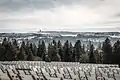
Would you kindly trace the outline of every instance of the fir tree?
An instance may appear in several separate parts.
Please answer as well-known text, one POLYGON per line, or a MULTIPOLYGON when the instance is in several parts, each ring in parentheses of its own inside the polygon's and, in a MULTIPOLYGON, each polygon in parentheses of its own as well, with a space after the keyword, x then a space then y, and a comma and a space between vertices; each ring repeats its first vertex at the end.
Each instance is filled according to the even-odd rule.
POLYGON ((71 56, 70 51, 70 45, 68 39, 64 44, 64 48, 63 46, 64 52, 64 61, 66 62, 70 62, 71 61, 70 56, 71 56))
POLYGON ((106 38, 105 42, 103 42, 103 47, 102 47, 104 54, 104 63, 111 63, 112 59, 111 61, 112 49, 111 43, 109 38, 106 38))
POLYGON ((76 40, 78 41, 76 42, 74 47, 75 57, 75 61, 79 62, 80 58, 80 57, 82 53, 81 43, 80 40, 76 40))
POLYGON ((58 42, 58 48, 57 46, 58 50, 58 54, 59 54, 62 62, 64 60, 63 47, 60 40, 58 42))
POLYGON ((89 62, 91 63, 95 63, 95 59, 94 52, 94 46, 93 43, 90 47, 89 58, 89 62))
POLYGON ((120 64, 120 41, 118 39, 117 43, 116 41, 113 47, 113 53, 111 59, 112 57, 112 63, 116 64, 120 64))

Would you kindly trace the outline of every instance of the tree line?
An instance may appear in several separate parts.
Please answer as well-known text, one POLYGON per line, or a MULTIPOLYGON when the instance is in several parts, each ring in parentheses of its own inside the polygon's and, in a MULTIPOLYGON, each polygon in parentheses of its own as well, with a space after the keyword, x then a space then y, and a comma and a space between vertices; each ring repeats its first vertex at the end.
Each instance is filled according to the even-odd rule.
POLYGON ((120 42, 119 40, 115 42, 113 46, 112 47, 111 42, 109 38, 105 38, 107 39, 102 43, 102 47, 96 48, 96 50, 93 44, 90 44, 89 50, 85 50, 85 46, 81 44, 81 41, 79 40, 78 39, 74 45, 68 40, 62 45, 61 41, 60 40, 58 41, 53 40, 53 41, 49 43, 47 49, 46 47, 44 39, 39 41, 37 46, 33 43, 28 42, 30 41, 24 42, 23 40, 20 46, 19 45, 16 39, 10 41, 6 38, 4 38, 2 42, 1 44, 0 42, 0 60, 3 61, 23 61, 49 61, 47 62, 54 61, 71 62, 91 63, 99 63, 116 64, 120 64, 120 42))

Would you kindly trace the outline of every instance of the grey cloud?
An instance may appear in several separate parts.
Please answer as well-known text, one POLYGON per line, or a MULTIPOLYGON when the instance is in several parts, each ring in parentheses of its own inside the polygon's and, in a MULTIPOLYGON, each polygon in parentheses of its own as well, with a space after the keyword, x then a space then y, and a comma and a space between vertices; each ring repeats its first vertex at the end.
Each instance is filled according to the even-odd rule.
POLYGON ((48 7, 52 6, 52 2, 49 0, 4 0, 6 1, 2 0, 0 2, 0 8, 3 8, 9 11, 12 10, 10 11, 18 10, 26 8, 48 8, 46 7, 50 8, 48 7))
MULTIPOLYGON (((62 18, 62 21, 61 18, 62 17, 63 17, 68 13, 66 12, 63 14, 59 14, 59 10, 58 13, 54 12, 51 13, 50 16, 53 16, 53 17, 45 17, 45 16, 49 14, 49 13, 43 14, 44 17, 41 16, 39 16, 41 11, 43 11, 40 9, 44 9, 51 10, 52 8, 56 8, 55 10, 57 11, 56 9, 60 9, 57 7, 66 6, 72 8, 75 4, 75 9, 78 4, 81 10, 81 12, 80 13, 84 12, 84 13, 89 15, 89 11, 91 11, 91 13, 96 13, 94 14, 100 16, 99 20, 94 22, 95 24, 95 26, 99 26, 110 25, 114 28, 117 29, 113 26, 120 26, 119 21, 108 21, 108 19, 111 20, 116 20, 117 17, 118 19, 120 15, 119 10, 115 10, 119 8, 119 2, 120 0, 114 0, 116 1, 110 0, 103 0, 105 1, 97 0, 0 0, 0 18, 1 16, 0 23, 0 32, 3 31, 13 31, 12 29, 16 28, 17 25, 23 30, 25 26, 26 27, 28 27, 28 29, 30 24, 31 26, 32 24, 34 28, 36 24, 39 23, 38 25, 41 26, 42 21, 39 21, 42 20, 46 20, 48 21, 44 23, 47 24, 45 25, 55 23, 54 20, 51 23, 52 19, 54 16, 52 15, 51 14, 57 14, 57 16, 55 16, 56 21, 58 20, 59 22, 58 21, 57 25, 61 25, 61 24, 67 23, 64 19, 68 20, 69 23, 69 18, 69 17, 62 18), (28 16, 32 16, 32 19, 25 17, 27 18, 23 18, 28 15, 28 16), (41 18, 40 20, 37 18, 36 19, 37 15, 40 19, 41 18), (34 8, 36 12, 34 14, 34 8), (23 25, 25 24, 28 24, 29 23, 29 25, 23 25), (27 11, 30 9, 32 11, 27 11), (62 23, 60 22, 63 21, 65 21, 62 23), (24 26, 24 27, 20 27, 23 26, 24 26), (34 18, 35 16, 35 20, 34 18), (45 18, 47 19, 44 19, 45 18), (104 23, 101 23, 102 22, 104 23), (4 28, 6 29, 3 29, 4 28)), ((74 25, 70 25, 73 28, 77 29, 79 27, 74 27, 74 25)), ((76 22, 78 22, 83 23, 79 21, 78 20, 80 19, 76 18, 76 22)), ((70 12, 73 12, 75 10, 70 10, 70 12)), ((77 16, 81 15, 81 14, 78 14, 77 16)), ((90 25, 85 24, 85 25, 90 26, 90 25)), ((52 27, 50 28, 54 29, 54 27, 52 27)), ((71 24, 73 22, 71 21, 70 21, 71 24)), ((99 30, 103 30, 105 29, 101 29, 99 30)), ((88 21, 91 22, 92 20, 88 21)), ((64 9, 67 10, 67 8, 64 9)), ((93 18, 95 18, 94 15, 93 18)), ((63 27, 62 27, 63 29, 65 28, 63 27)), ((70 29, 70 27, 67 28, 70 29)), ((93 29, 92 29, 90 30, 95 30, 93 29)), ((79 11, 77 12, 79 13, 79 11)), ((68 16, 70 16, 69 14, 68 16)), ((74 20, 73 23, 74 24, 74 20)), ((80 28, 79 30, 81 30, 80 28)), ((107 30, 106 28, 105 30, 107 30)), ((112 28, 111 30, 113 30, 112 28)), ((84 24, 84 21, 83 22, 84 24)))
POLYGON ((11 11, 18 10, 25 8, 34 8, 32 9, 36 8, 43 9, 47 9, 55 7, 62 5, 67 5, 76 3, 80 1, 81 0, 0 0, 0 8, 1 8, 5 9, 9 11, 13 10, 11 11))
POLYGON ((118 13, 113 17, 120 17, 120 13, 118 13))
POLYGON ((87 7, 89 3, 90 6, 94 6, 94 7, 99 5, 100 3, 100 1, 98 0, 99 1, 93 0, 0 0, 0 8, 1 8, 7 11, 13 11, 20 10, 25 8, 38 9, 48 9, 57 7, 61 6, 74 5, 87 5, 87 7))

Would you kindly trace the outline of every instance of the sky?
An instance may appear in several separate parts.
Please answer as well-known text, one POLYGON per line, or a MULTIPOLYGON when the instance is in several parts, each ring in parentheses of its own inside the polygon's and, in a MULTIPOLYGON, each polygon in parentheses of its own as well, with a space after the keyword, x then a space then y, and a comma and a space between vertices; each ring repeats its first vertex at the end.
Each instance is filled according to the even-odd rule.
POLYGON ((0 0, 0 32, 29 32, 41 30, 50 31, 60 31, 87 32, 104 32, 115 31, 119 32, 120 30, 120 0, 0 0))

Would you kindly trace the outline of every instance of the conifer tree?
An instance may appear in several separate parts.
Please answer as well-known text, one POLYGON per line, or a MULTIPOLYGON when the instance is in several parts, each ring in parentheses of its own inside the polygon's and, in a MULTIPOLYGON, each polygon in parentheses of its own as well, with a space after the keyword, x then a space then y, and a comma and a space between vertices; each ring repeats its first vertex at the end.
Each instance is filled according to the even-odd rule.
POLYGON ((78 41, 76 42, 74 47, 75 57, 75 61, 79 62, 80 61, 80 57, 82 53, 81 43, 80 40, 76 40, 78 41))
POLYGON ((67 62, 71 61, 70 58, 70 45, 68 39, 64 44, 64 48, 63 46, 64 52, 64 61, 67 62))
POLYGON ((70 61, 73 62, 74 62, 74 58, 73 47, 72 43, 70 41, 70 61))
POLYGON ((89 62, 91 63, 95 63, 96 61, 95 60, 94 51, 94 47, 93 43, 90 47, 89 58, 89 62))
MULTIPOLYGON (((61 57, 60 57, 59 53, 55 39, 54 41, 53 39, 52 43, 49 44, 48 49, 48 54, 52 62, 53 61, 61 61, 61 57)), ((60 48, 60 45, 59 46, 60 48)))
POLYGON ((16 48, 18 48, 18 44, 16 39, 14 39, 13 42, 13 46, 16 48))
POLYGON ((63 50, 63 47, 60 40, 58 42, 58 48, 57 46, 58 52, 58 53, 60 56, 62 62, 64 58, 63 50))
POLYGON ((37 55, 37 56, 41 57, 41 41, 39 41, 38 44, 37 55))
POLYGON ((104 63, 111 63, 112 62, 111 57, 112 53, 112 49, 111 42, 109 38, 105 38, 107 39, 103 42, 103 47, 102 47, 104 54, 104 63))
POLYGON ((52 59, 52 46, 50 42, 48 45, 48 56, 45 57, 49 57, 51 61, 52 59))
POLYGON ((37 47, 33 42, 33 55, 36 56, 37 56, 37 47))
POLYGON ((29 53, 27 57, 27 60, 30 61, 34 61, 34 57, 32 52, 30 48, 29 51, 29 53))
POLYGON ((45 43, 42 39, 42 43, 41 47, 42 51, 41 49, 42 53, 42 58, 44 62, 45 60, 46 52, 46 48, 45 43))
POLYGON ((111 59, 112 57, 112 63, 116 64, 120 64, 120 41, 118 41, 120 40, 116 41, 113 47, 113 53, 111 59))
POLYGON ((5 47, 1 44, 0 45, 0 60, 2 61, 6 59, 4 59, 6 52, 6 51, 5 47))
POLYGON ((28 52, 26 55, 26 46, 24 40, 21 45, 19 54, 18 55, 18 59, 21 60, 27 60, 27 58, 28 52))
POLYGON ((4 46, 5 46, 9 43, 8 42, 7 38, 4 38, 2 44, 4 46))

